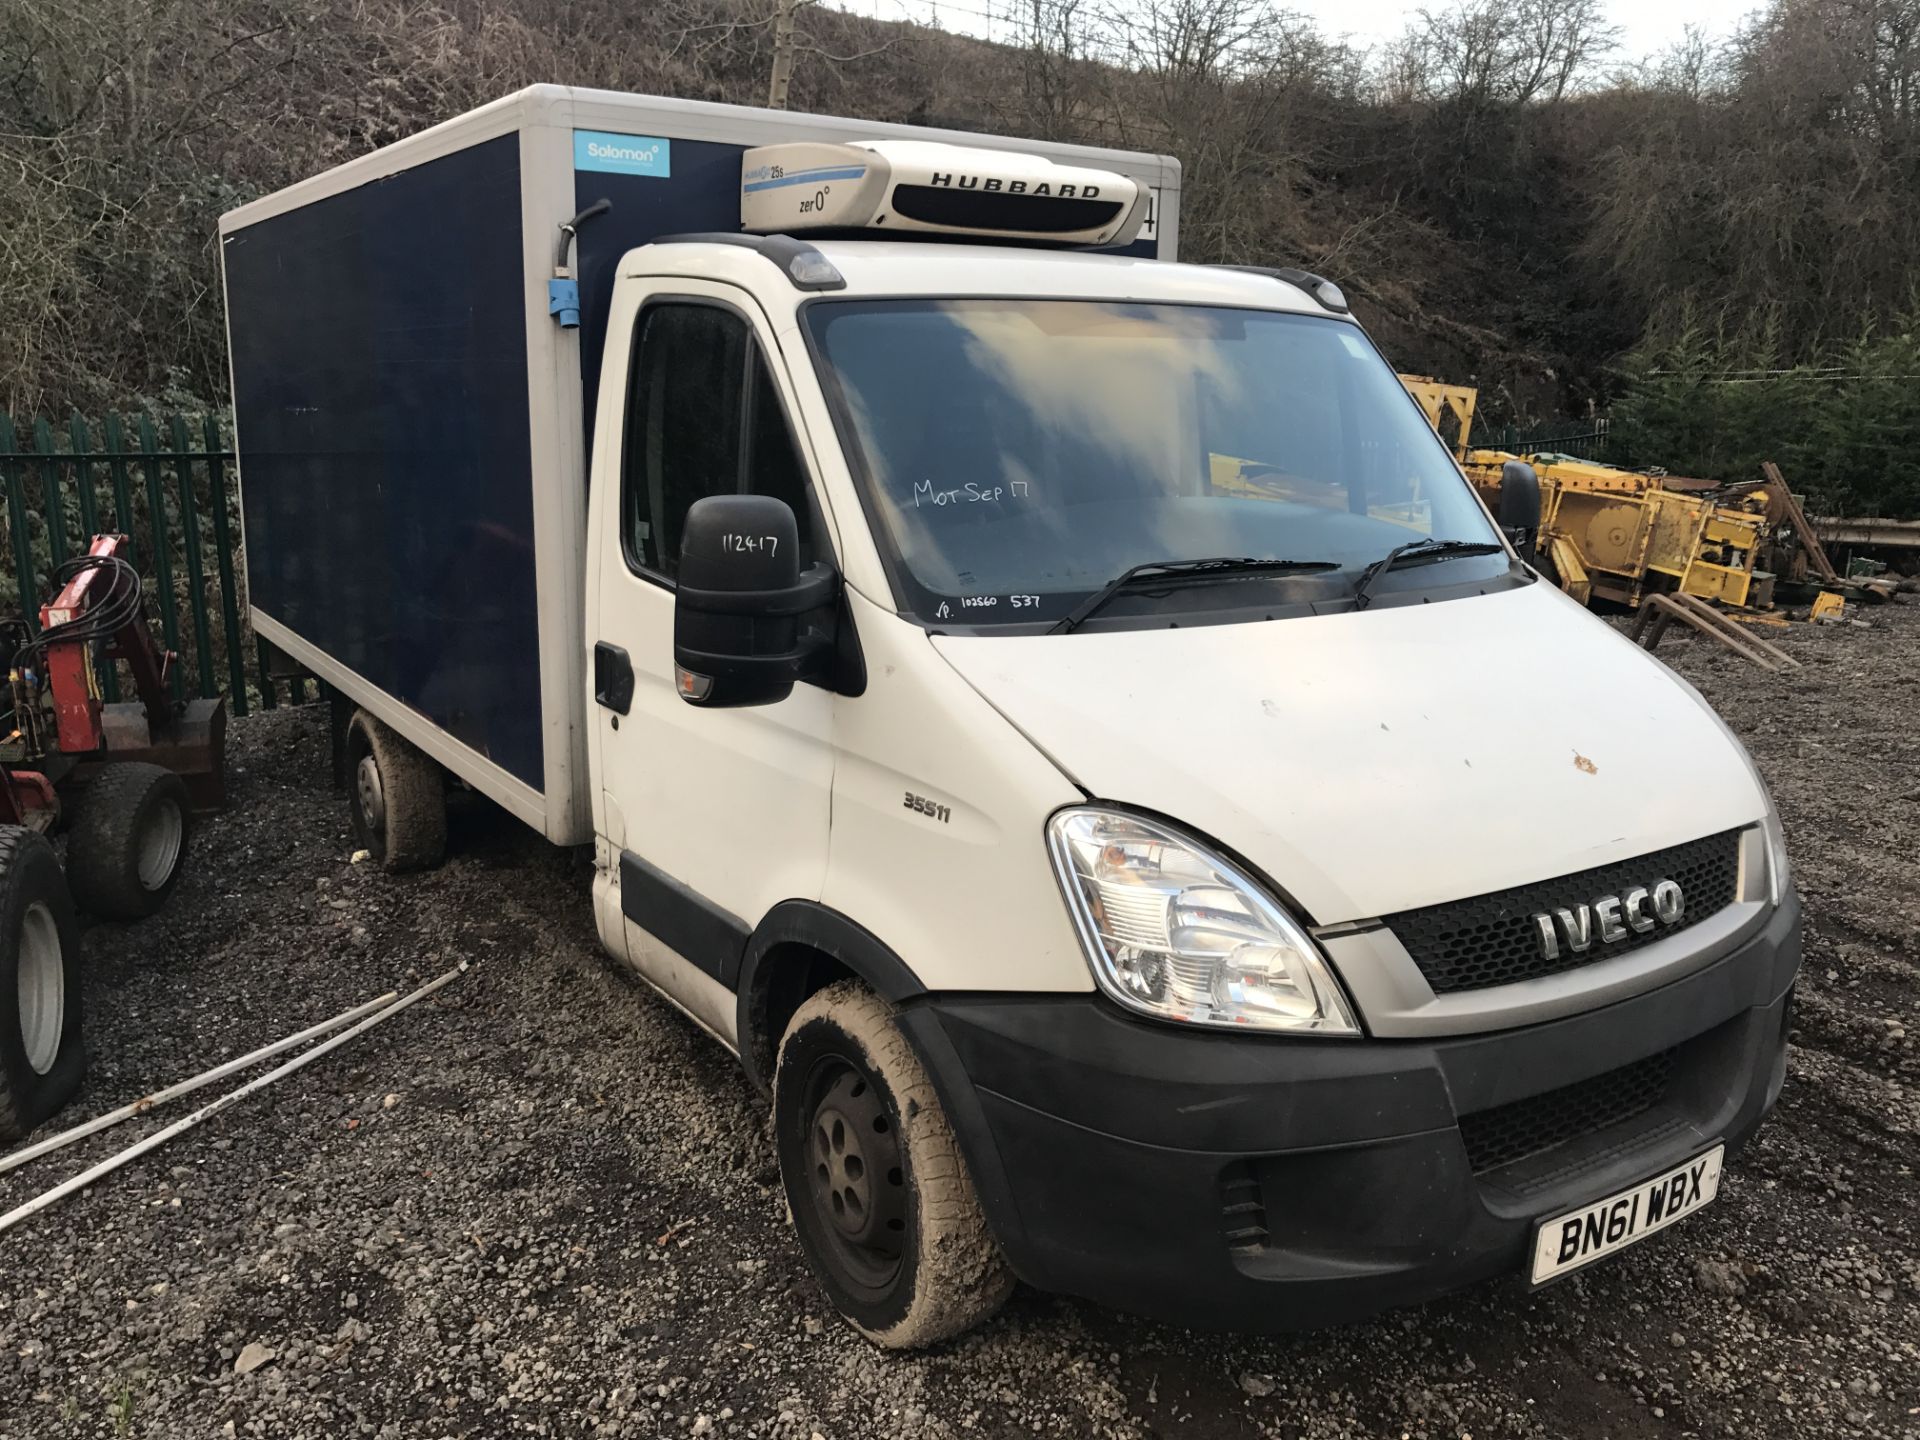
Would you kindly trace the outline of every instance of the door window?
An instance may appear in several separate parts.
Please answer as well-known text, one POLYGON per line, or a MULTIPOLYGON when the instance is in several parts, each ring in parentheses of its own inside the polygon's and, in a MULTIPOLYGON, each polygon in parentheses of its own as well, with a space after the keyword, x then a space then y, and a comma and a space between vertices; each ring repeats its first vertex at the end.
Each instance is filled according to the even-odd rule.
POLYGON ((802 463, 764 357, 745 319, 720 305, 672 301, 648 306, 640 316, 628 402, 622 507, 626 554, 632 566, 669 580, 675 579, 685 514, 695 500, 715 494, 756 493, 784 499, 796 514, 801 568, 813 563, 813 521, 802 463))

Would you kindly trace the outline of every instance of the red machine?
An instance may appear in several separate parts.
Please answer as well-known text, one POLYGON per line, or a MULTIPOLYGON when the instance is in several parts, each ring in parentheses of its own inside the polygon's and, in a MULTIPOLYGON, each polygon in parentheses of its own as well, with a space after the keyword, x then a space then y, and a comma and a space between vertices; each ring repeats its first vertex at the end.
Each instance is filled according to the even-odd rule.
POLYGON ((0 794, 0 823, 50 829, 60 816, 56 787, 88 766, 108 762, 149 762, 182 777, 195 810, 217 809, 223 801, 224 700, 172 701, 168 673, 177 656, 157 646, 147 625, 141 580, 124 556, 131 543, 122 535, 96 536, 87 553, 63 567, 63 588, 40 609, 40 634, 16 653, 9 674, 16 730, 5 743, 19 746, 18 764, 9 764, 0 794), (107 704, 100 676, 116 660, 127 664, 138 700, 107 704))
POLYGON ((181 875, 193 811, 215 808, 224 800, 224 700, 174 702, 168 670, 179 658, 155 644, 147 623, 141 578, 126 559, 127 536, 103 535, 57 572, 58 593, 41 608, 37 635, 20 622, 7 623, 12 729, 0 741, 0 1142, 27 1132, 63 1105, 80 1084, 85 1062, 81 1038, 79 910, 110 920, 135 920, 157 911, 181 875), (109 703, 105 679, 124 661, 138 699, 109 703), (66 834, 65 874, 47 836, 58 830, 66 834))

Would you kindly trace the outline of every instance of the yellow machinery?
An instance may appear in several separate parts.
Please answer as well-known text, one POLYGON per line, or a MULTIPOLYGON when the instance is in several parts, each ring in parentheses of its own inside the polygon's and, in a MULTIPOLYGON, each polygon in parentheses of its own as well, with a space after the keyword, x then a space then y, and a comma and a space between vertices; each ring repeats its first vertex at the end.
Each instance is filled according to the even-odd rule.
POLYGON ((1542 520, 1538 548, 1568 593, 1585 604, 1596 596, 1633 607, 1650 594, 1676 591, 1737 607, 1770 608, 1772 578, 1753 571, 1768 529, 1768 503, 1765 494, 1717 495, 1670 487, 1664 478, 1626 471, 1555 453, 1514 454, 1470 447, 1471 424, 1478 393, 1471 387, 1448 385, 1423 376, 1402 375, 1402 381, 1491 509, 1497 513, 1502 465, 1519 458, 1532 466, 1540 480, 1542 520))
POLYGON ((1845 600, 1840 594, 1829 591, 1822 591, 1816 596, 1807 618, 1814 623, 1837 623, 1845 618, 1845 600))

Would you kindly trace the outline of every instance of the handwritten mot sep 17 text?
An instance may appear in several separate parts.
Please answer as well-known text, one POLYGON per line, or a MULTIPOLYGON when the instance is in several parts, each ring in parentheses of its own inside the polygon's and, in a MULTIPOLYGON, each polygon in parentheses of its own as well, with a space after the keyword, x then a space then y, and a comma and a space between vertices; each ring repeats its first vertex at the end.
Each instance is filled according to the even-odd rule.
POLYGON ((936 490, 931 481, 916 482, 914 489, 914 503, 916 508, 926 505, 942 506, 956 504, 972 504, 1001 501, 1010 495, 1015 498, 1026 498, 1029 492, 1029 481, 1013 480, 1004 485, 983 486, 969 482, 957 488, 936 490))

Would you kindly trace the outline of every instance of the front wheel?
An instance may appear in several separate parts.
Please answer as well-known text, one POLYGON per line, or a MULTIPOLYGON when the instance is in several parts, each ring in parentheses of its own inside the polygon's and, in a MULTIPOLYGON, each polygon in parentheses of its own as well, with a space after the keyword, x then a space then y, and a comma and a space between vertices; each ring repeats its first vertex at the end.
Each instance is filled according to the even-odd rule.
POLYGON ((18 826, 0 826, 0 1141, 19 1139, 56 1112, 78 1089, 86 1068, 81 1032, 80 947, 73 903, 53 849, 43 836, 18 826))
POLYGON ((835 1307, 870 1340, 888 1348, 915 1349, 958 1335, 994 1314, 1014 1283, 981 1211, 969 1174, 933 1087, 885 1001, 855 981, 841 981, 814 994, 797 1010, 780 1043, 774 1083, 774 1126, 782 1179, 803 1252, 835 1307))

